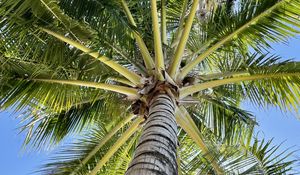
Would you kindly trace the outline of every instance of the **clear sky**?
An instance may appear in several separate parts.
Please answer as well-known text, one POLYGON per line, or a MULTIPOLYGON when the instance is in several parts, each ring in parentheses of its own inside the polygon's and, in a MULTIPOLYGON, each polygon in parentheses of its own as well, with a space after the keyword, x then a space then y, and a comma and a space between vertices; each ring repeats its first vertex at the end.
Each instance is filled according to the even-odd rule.
MULTIPOLYGON (((252 111, 256 114, 258 121, 260 125, 259 129, 264 136, 268 138, 273 138, 274 136, 274 141, 278 143, 285 141, 284 145, 290 146, 294 146, 300 150, 300 114, 297 115, 288 113, 284 113, 280 111, 275 108, 263 109, 256 109, 252 105, 247 105, 251 111, 252 111)), ((285 59, 293 59, 300 62, 300 37, 289 40, 289 44, 277 44, 273 46, 274 50, 271 52, 281 56, 285 59)), ((300 96, 299 99, 300 101, 300 96)))
MULTIPOLYGON (((49 156, 49 153, 43 152, 39 152, 23 153, 21 149, 22 142, 24 138, 24 135, 18 135, 17 127, 20 126, 15 118, 18 114, 12 114, 8 112, 2 112, 0 115, 0 161, 1 175, 28 175, 35 171, 42 163, 46 161, 49 156)), ((300 120, 290 114, 284 114, 273 108, 260 110, 248 104, 244 104, 245 109, 253 112, 257 117, 258 122, 260 125, 258 129, 261 135, 267 138, 274 138, 274 143, 280 143, 285 141, 284 146, 285 148, 293 146, 298 149, 300 149, 300 120)), ((277 44, 273 46, 275 50, 271 52, 281 55, 284 58, 295 58, 295 60, 300 61, 300 38, 292 39, 289 44, 277 44)), ((298 152, 299 157, 300 153, 298 152)))
POLYGON ((1 139, 0 148, 0 163, 1 175, 27 175, 33 173, 47 158, 48 153, 44 152, 38 153, 37 152, 25 153, 21 150, 22 142, 23 144, 24 134, 18 134, 18 131, 17 127, 21 125, 19 125, 18 120, 15 119, 16 115, 8 112, 0 112, 0 141, 1 139))

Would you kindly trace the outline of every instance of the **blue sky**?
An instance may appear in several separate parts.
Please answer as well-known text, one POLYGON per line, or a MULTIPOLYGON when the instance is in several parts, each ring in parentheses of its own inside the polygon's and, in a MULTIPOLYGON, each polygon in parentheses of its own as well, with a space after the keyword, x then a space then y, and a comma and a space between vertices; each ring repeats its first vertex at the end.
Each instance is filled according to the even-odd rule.
POLYGON ((17 119, 15 119, 16 115, 8 112, 0 112, 0 138, 2 142, 0 145, 0 160, 1 174, 6 175, 27 175, 31 173, 37 169, 47 157, 48 153, 44 152, 39 153, 35 152, 27 153, 21 150, 22 143, 25 135, 18 134, 18 130, 17 127, 20 126, 17 119))
MULTIPOLYGON (((274 138, 275 143, 280 143, 285 141, 284 145, 288 147, 293 146, 296 148, 300 149, 300 133, 299 135, 300 127, 300 114, 297 115, 289 113, 284 113, 273 107, 266 109, 257 109, 251 105, 247 105, 250 111, 252 111, 256 114, 258 121, 260 125, 259 129, 261 134, 265 137, 270 138, 274 138)), ((300 37, 289 40, 289 44, 279 44, 273 45, 274 50, 272 52, 281 56, 285 59, 291 59, 291 58, 295 60, 300 61, 300 37)), ((297 154, 300 155, 300 153, 297 154)))
MULTIPOLYGON (((50 152, 25 152, 21 150, 22 142, 25 135, 18 135, 18 120, 16 120, 17 114, 12 114, 8 112, 2 112, 0 115, 0 138, 2 142, 0 145, 0 160, 1 174, 6 175, 26 175, 30 174, 40 166, 49 156, 50 152)), ((268 138, 274 138, 274 143, 280 143, 285 141, 283 148, 294 146, 295 149, 300 149, 300 122, 299 120, 300 116, 293 116, 289 113, 282 113, 274 108, 264 109, 257 109, 253 106, 248 104, 244 104, 245 109, 253 112, 257 117, 258 122, 260 125, 258 129, 259 135, 268 138)), ((281 55, 284 58, 295 58, 295 60, 300 61, 300 38, 290 40, 290 44, 277 44, 273 46, 275 50, 271 52, 281 55)), ((300 158, 300 153, 297 154, 300 158)))

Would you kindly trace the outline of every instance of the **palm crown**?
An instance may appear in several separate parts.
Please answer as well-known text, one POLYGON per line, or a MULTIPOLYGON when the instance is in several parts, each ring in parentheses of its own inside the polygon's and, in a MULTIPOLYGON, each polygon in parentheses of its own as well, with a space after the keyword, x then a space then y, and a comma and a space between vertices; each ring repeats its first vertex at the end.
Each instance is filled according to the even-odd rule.
POLYGON ((169 140, 173 134, 174 140, 162 142, 160 148, 166 149, 173 147, 166 157, 170 157, 172 171, 164 170, 157 164, 158 170, 151 169, 151 173, 166 174, 279 174, 291 173, 294 161, 276 152, 280 146, 271 146, 271 141, 253 139, 253 129, 256 124, 254 116, 239 107, 241 101, 246 99, 260 106, 275 105, 284 110, 298 109, 300 93, 300 63, 290 60, 282 61, 279 56, 266 54, 271 42, 283 42, 299 33, 300 0, 250 0, 228 1, 150 0, 86 0, 2 0, 0 4, 0 54, 0 101, 1 109, 13 108, 24 112, 22 118, 26 125, 21 129, 28 133, 24 143, 37 149, 48 148, 58 144, 67 136, 73 133, 80 133, 85 135, 72 144, 65 147, 54 160, 41 169, 42 174, 125 174, 134 174, 139 150, 147 135, 146 130, 152 127, 177 129, 173 131, 166 129, 165 133, 169 132, 170 137, 159 135, 169 140), (158 116, 160 121, 166 120, 171 122, 154 123, 151 117, 155 113, 164 113, 168 110, 171 116, 168 120, 158 116), (167 107, 155 108, 156 100, 163 100, 167 107))

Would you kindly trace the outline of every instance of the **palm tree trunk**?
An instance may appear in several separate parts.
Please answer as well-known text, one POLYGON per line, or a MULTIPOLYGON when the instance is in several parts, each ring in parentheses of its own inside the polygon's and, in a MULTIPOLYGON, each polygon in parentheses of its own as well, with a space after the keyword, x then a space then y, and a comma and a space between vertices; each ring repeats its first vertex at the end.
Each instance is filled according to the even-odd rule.
POLYGON ((175 106, 174 101, 171 97, 166 94, 159 94, 154 97, 150 103, 149 110, 149 117, 144 127, 143 132, 140 139, 136 149, 134 157, 125 175, 178 175, 176 158, 177 140, 177 125, 175 119, 175 106))

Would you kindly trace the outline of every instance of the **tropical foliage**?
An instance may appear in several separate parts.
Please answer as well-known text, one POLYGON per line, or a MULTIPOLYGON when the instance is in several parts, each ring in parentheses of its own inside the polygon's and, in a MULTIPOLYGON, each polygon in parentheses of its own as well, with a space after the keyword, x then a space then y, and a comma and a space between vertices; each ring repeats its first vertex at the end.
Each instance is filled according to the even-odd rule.
POLYGON ((300 31, 300 0, 228 0, 224 1, 188 0, 11 0, 0 0, 0 110, 12 109, 23 112, 21 117, 23 124, 22 131, 27 133, 24 144, 28 148, 41 150, 55 147, 68 138, 75 135, 76 141, 62 147, 55 157, 37 172, 44 174, 125 174, 130 163, 147 118, 149 104, 155 92, 163 89, 176 103, 177 107, 175 115, 178 126, 178 143, 177 152, 178 174, 293 174, 296 160, 291 156, 294 152, 286 151, 280 152, 280 145, 274 146, 272 142, 254 137, 256 124, 255 116, 240 107, 241 102, 247 99, 259 107, 277 106, 282 110, 297 110, 300 102, 300 62, 284 59, 268 53, 274 42, 286 42, 288 38, 296 36, 300 31))

